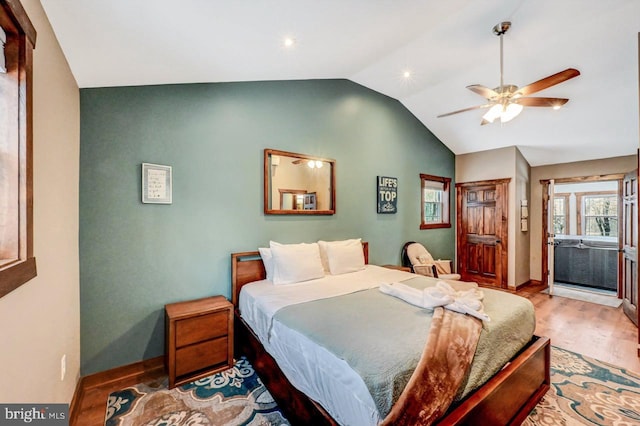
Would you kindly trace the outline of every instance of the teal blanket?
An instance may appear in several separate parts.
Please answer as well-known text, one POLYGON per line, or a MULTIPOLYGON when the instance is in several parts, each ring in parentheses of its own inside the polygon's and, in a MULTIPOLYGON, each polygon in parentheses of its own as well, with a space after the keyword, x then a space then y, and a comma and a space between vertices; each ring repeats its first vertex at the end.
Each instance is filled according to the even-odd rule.
MULTIPOLYGON (((399 299, 383 294, 377 288, 336 297, 288 306, 276 312, 275 319, 306 336, 348 363, 360 376, 368 388, 382 418, 386 416, 406 385, 422 354, 431 322, 432 312, 409 304, 399 299)), ((485 310, 492 320, 484 325, 468 380, 459 396, 461 398, 482 384, 494 374, 531 339, 535 326, 535 319, 532 305, 527 299, 500 291, 483 289, 485 310)), ((419 289, 435 284, 437 280, 421 276, 403 282, 419 289)))

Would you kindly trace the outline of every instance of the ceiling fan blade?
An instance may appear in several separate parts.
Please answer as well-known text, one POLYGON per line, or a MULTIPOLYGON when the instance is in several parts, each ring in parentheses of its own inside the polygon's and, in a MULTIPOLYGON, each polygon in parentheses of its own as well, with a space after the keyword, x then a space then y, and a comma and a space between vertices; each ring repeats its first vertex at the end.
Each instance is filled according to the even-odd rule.
POLYGON ((459 113, 477 109, 486 108, 493 105, 494 104, 483 104, 485 105, 481 105, 470 107, 463 109, 443 114, 437 116, 437 118, 445 117, 459 113))
POLYGON ((568 80, 575 77, 580 76, 580 72, 576 69, 570 68, 552 75, 542 79, 523 87, 519 89, 516 93, 525 96, 535 93, 568 80))
POLYGON ((492 99, 498 97, 499 95, 497 92, 492 89, 486 87, 482 85, 473 84, 475 85, 470 85, 466 87, 468 89, 479 95, 484 97, 487 99, 492 99))
POLYGON ((559 107, 567 103, 570 100, 566 98, 533 97, 527 97, 514 99, 513 98, 512 102, 525 106, 532 107, 559 107))

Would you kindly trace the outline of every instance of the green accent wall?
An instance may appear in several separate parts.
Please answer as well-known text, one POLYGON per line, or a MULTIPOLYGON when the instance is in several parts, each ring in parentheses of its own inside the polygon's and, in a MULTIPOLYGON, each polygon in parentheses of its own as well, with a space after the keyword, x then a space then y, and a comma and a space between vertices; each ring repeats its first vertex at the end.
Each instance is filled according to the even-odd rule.
POLYGON ((230 297, 230 252, 251 251, 268 244, 270 239, 286 243, 361 237, 370 243, 370 264, 399 264, 401 246, 410 239, 424 243, 435 257, 454 258, 455 229, 420 230, 420 172, 454 178, 454 155, 398 101, 347 80, 292 81, 195 84, 81 89, 80 217, 81 371, 82 376, 164 354, 164 304, 219 294, 230 297), (336 159, 336 214, 331 216, 266 216, 263 212, 263 151, 265 147, 336 159), (141 166, 143 162, 173 166, 173 205, 142 204, 141 199, 141 166), (376 179, 377 175, 398 177, 398 214, 376 214, 376 179))

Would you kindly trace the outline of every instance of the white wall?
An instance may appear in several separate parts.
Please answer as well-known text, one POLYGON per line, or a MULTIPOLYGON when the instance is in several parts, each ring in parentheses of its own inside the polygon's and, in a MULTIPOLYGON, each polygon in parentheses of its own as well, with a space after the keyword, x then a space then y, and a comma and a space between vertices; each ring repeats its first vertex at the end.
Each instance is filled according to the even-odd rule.
POLYGON ((39 1, 35 0, 20 0, 38 33, 34 55, 34 253, 36 257, 38 276, 0 299, 0 339, 2 346, 0 353, 0 401, 4 403, 67 403, 71 401, 79 373, 80 355, 78 219, 79 191, 79 90, 39 1), (67 360, 65 381, 60 379, 60 362, 65 353, 67 360))

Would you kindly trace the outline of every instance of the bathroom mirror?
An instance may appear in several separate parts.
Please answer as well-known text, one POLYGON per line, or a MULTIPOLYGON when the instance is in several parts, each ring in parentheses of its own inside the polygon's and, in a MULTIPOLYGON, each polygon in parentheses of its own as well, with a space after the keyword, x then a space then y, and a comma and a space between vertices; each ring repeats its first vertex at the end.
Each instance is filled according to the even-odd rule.
POLYGON ((335 213, 335 160, 270 149, 264 149, 264 214, 298 214, 331 215, 335 213))

